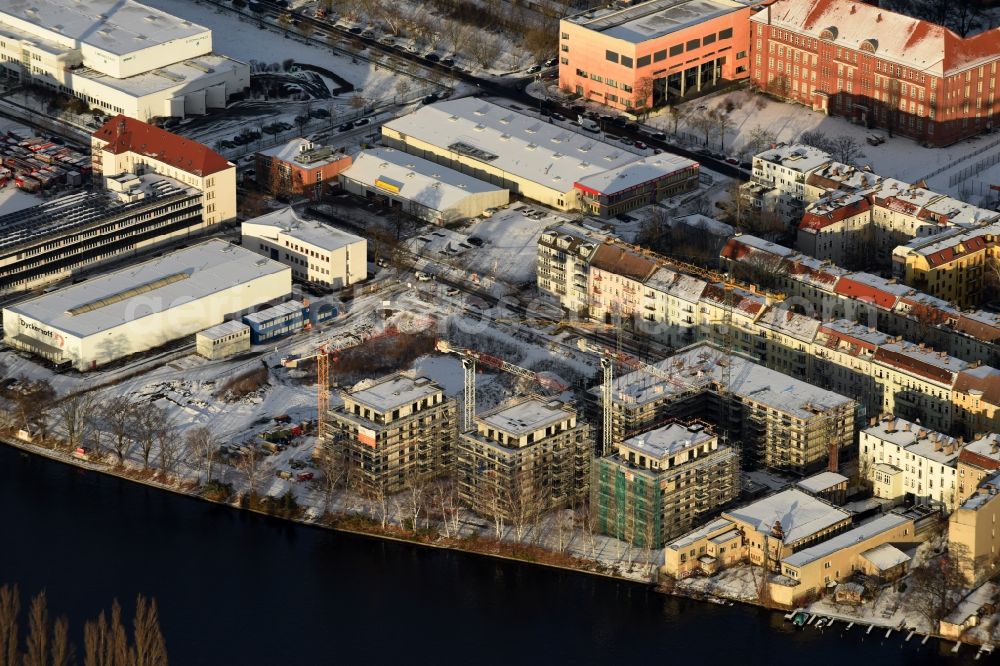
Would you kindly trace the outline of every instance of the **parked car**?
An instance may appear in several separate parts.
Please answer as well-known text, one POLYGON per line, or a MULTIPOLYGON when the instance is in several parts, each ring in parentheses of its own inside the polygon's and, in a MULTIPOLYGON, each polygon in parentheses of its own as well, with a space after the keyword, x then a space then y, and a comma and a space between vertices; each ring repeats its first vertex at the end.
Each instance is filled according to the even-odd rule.
POLYGON ((423 104, 432 104, 439 100, 438 99, 437 95, 433 94, 428 94, 430 95, 425 96, 423 100, 423 104))
POLYGON ((617 127, 622 128, 626 128, 627 123, 627 119, 621 116, 616 116, 611 119, 611 123, 617 127))
POLYGON ((458 295, 459 291, 459 289, 455 287, 450 287, 448 288, 447 288, 445 293, 449 296, 453 296, 458 295))
POLYGON ((276 472, 276 476, 281 479, 290 480, 293 478, 292 473, 286 470, 279 470, 276 472))
POLYGON ((415 271, 415 277, 418 281, 425 282, 432 280, 432 276, 422 271, 415 271))
POLYGON ((362 28, 358 26, 354 26, 348 29, 348 31, 352 34, 358 35, 362 33, 362 28))
POLYGON ((625 126, 626 129, 632 131, 638 131, 639 127, 638 123, 634 122, 627 122, 625 126))
POLYGON ((667 137, 666 137, 665 133, 661 132, 654 132, 649 134, 650 138, 660 141, 665 141, 667 137))
POLYGON ((354 122, 354 127, 360 127, 366 125, 370 123, 370 118, 361 118, 355 121, 354 122))
POLYGON ((545 67, 550 67, 554 66, 558 63, 558 59, 556 58, 550 58, 545 61, 544 64, 545 67))
POLYGON ((647 149, 647 145, 644 142, 640 141, 635 141, 634 146, 634 147, 638 149, 643 150, 647 149))
POLYGON ((351 122, 346 122, 339 126, 338 131, 343 132, 347 131, 353 128, 354 124, 351 122))
POLYGON ((489 218, 493 216, 497 211, 497 209, 492 207, 484 210, 482 214, 483 218, 489 218))
POLYGON ((368 38, 372 38, 376 35, 375 34, 374 30, 371 28, 367 28, 362 31, 361 36, 364 37, 368 38))
POLYGON ((484 240, 477 236, 471 236, 467 238, 467 242, 471 245, 478 247, 482 247, 484 244, 484 240))
POLYGON ((436 55, 438 54, 432 52, 425 55, 424 58, 429 61, 434 62, 440 62, 440 56, 436 55))
POLYGON ((301 482, 309 481, 314 478, 314 474, 311 472, 301 472, 296 477, 296 481, 301 482))
POLYGON ((730 156, 725 159, 725 162, 734 165, 739 165, 739 159, 735 157, 730 156))
POLYGON ((454 59, 450 57, 446 57, 441 60, 442 64, 448 67, 452 67, 456 64, 455 63, 454 59))
POLYGON ((535 64, 537 65, 533 65, 526 70, 526 73, 531 74, 538 73, 541 69, 540 65, 535 64))
POLYGON ((551 115, 551 119, 558 121, 565 121, 566 117, 561 114, 557 112, 553 112, 551 115))

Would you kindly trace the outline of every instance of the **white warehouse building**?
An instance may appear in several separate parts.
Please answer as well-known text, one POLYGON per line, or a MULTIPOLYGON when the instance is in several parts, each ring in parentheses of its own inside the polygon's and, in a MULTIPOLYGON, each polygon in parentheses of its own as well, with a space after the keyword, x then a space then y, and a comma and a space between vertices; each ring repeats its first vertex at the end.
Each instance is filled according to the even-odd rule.
POLYGON ((68 364, 81 371, 91 370, 126 356, 151 349, 222 323, 228 315, 244 311, 258 305, 286 298, 291 293, 291 270, 286 266, 224 241, 215 239, 31 299, 3 309, 4 341, 9 346, 41 356, 57 364, 68 364))
POLYGON ((145 121, 153 117, 201 114, 212 108, 224 108, 229 97, 250 87, 249 65, 212 52, 212 34, 209 29, 131 0, 33 0, 0 3, 0 74, 76 96, 92 106, 145 121))
POLYGON ((363 238, 314 220, 302 219, 290 206, 244 222, 241 227, 243 247, 290 267, 294 278, 305 281, 323 283, 335 288, 342 288, 367 278, 367 241, 363 238))
POLYGON ((338 175, 342 188, 353 194, 368 198, 384 198, 394 206, 415 217, 438 224, 476 217, 489 208, 498 208, 509 204, 509 194, 507 190, 417 156, 390 148, 376 148, 359 153, 350 167, 338 175))

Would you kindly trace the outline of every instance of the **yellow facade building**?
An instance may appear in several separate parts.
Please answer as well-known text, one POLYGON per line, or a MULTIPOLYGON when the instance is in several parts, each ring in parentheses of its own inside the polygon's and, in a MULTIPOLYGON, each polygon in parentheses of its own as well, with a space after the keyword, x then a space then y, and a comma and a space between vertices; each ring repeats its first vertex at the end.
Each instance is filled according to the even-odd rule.
POLYGON ((1000 539, 998 533, 997 521, 1000 513, 1000 471, 988 477, 977 486, 975 493, 966 499, 950 516, 948 534, 950 552, 958 558, 960 566, 966 579, 970 584, 978 582, 992 575, 1000 561, 1000 539))

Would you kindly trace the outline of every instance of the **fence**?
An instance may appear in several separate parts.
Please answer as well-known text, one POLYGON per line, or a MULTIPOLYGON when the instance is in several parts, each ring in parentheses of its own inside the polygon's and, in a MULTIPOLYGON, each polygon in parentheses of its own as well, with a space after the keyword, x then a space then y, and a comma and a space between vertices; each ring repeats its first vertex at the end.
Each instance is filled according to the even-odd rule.
POLYGON ((949 179, 949 186, 954 186, 960 182, 980 173, 990 167, 1000 162, 1000 152, 997 152, 984 159, 980 160, 974 164, 959 171, 951 175, 949 179))
MULTIPOLYGON (((1000 145, 1000 139, 997 139, 939 168, 917 180, 927 180, 946 171, 967 160, 1000 145)), ((953 186, 957 181, 949 183, 953 186)))

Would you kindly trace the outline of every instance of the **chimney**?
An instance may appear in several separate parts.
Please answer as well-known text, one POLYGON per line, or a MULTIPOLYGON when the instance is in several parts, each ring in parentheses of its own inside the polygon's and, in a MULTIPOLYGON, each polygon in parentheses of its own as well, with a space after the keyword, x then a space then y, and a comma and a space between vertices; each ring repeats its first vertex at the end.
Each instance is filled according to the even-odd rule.
POLYGON ((940 439, 936 439, 934 442, 933 450, 936 452, 941 451, 943 447, 941 442, 940 439))
POLYGON ((904 432, 909 432, 911 428, 911 424, 908 422, 904 422, 903 429, 904 432))
POLYGON ((1000 443, 999 445, 995 439, 994 440, 991 445, 991 453, 995 454, 999 452, 1000 452, 1000 443))
POLYGON ((945 447, 944 445, 944 454, 947 455, 951 455, 954 451, 954 444, 953 442, 949 442, 945 447))

